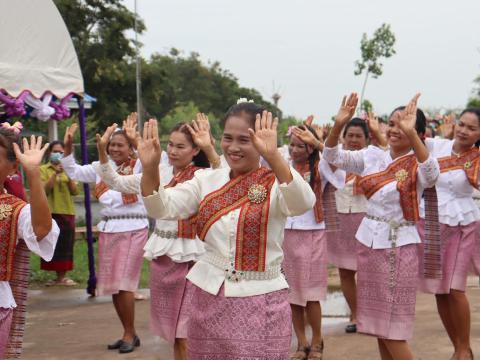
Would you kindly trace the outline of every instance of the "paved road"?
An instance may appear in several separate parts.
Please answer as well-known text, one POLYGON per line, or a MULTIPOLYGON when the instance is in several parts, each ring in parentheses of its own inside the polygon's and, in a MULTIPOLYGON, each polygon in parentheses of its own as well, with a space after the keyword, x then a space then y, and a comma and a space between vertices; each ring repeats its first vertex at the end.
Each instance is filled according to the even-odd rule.
MULTIPOLYGON (((96 359, 145 359, 150 360, 173 359, 169 344, 151 335, 148 327, 149 309, 149 300, 136 302, 138 331, 142 341, 142 346, 132 354, 121 355, 106 350, 106 344, 120 336, 120 327, 112 306, 108 298, 88 299, 81 290, 57 289, 31 292, 23 359, 47 359, 51 360, 76 359, 85 360, 96 359)), ((417 314, 415 332, 415 338, 412 343, 416 359, 429 360, 438 360, 449 359, 452 349, 438 317, 433 296, 419 293, 417 303, 417 314)), ((346 323, 346 317, 324 326, 325 340, 325 360, 343 359, 354 360, 378 359, 375 338, 359 335, 347 335, 342 331, 346 323)), ((477 285, 479 278, 471 278, 468 291, 472 312, 472 343, 475 354, 480 358, 480 290, 477 285)), ((292 339, 292 347, 296 340, 292 339)))

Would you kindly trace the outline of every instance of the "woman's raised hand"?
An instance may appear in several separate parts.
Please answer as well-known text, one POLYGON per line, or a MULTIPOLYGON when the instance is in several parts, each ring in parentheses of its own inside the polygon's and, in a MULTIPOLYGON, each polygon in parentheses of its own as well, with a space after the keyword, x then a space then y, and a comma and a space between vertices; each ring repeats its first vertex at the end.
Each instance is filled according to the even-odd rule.
POLYGON ((308 126, 312 126, 314 118, 314 116, 313 115, 309 115, 304 121, 303 124, 308 126))
POLYGON ((273 117, 271 112, 263 111, 262 115, 258 114, 256 115, 255 130, 250 128, 248 129, 253 145, 263 158, 265 158, 267 161, 278 153, 277 146, 277 135, 278 119, 273 117))
POLYGON ((131 112, 123 122, 123 129, 127 137, 130 144, 135 148, 137 147, 137 125, 138 121, 136 112, 132 113, 131 112))
POLYGON ((96 136, 96 141, 99 158, 100 163, 104 164, 108 162, 108 152, 107 150, 109 141, 110 141, 112 135, 115 131, 117 129, 117 125, 115 122, 114 124, 108 127, 105 131, 103 135, 101 135, 97 133, 96 136))
POLYGON ((137 135, 137 141, 138 145, 137 150, 140 161, 144 170, 156 171, 158 174, 158 168, 160 164, 161 154, 161 148, 159 139, 157 119, 151 119, 144 123, 143 136, 137 135))
POLYGON ((320 146, 321 141, 314 136, 311 131, 307 129, 303 129, 299 127, 295 127, 294 129, 293 127, 292 133, 303 142, 308 145, 318 149, 320 146))
POLYGON ((441 129, 442 135, 444 138, 449 139, 453 139, 454 135, 455 121, 455 116, 452 112, 452 114, 446 115, 443 118, 443 123, 439 128, 441 129))
POLYGON ((421 93, 417 93, 410 101, 402 113, 397 117, 392 118, 392 119, 402 131, 406 134, 413 131, 416 133, 415 127, 416 123, 416 117, 418 97, 419 98, 421 93))
POLYGON ((65 131, 64 138, 64 155, 65 157, 71 154, 73 150, 73 141, 74 135, 78 127, 79 126, 75 123, 71 124, 73 125, 67 127, 65 131))
POLYGON ((42 146, 42 137, 37 137, 32 135, 30 139, 30 144, 26 138, 22 138, 23 146, 23 152, 20 148, 16 143, 13 144, 13 148, 17 159, 20 163, 27 174, 33 170, 38 170, 49 144, 47 143, 42 146))
POLYGON ((371 133, 378 133, 380 132, 380 128, 378 118, 373 112, 368 112, 366 120, 367 124, 368 127, 371 133))
POLYGON ((203 150, 210 148, 213 144, 212 137, 210 131, 210 124, 208 118, 208 116, 202 113, 197 113, 195 120, 192 120, 191 124, 187 124, 186 126, 192 136, 193 141, 197 147, 203 150))
POLYGON ((342 128, 347 122, 351 120, 355 112, 358 102, 358 95, 355 93, 351 93, 348 97, 344 96, 340 107, 335 118, 335 125, 342 128))

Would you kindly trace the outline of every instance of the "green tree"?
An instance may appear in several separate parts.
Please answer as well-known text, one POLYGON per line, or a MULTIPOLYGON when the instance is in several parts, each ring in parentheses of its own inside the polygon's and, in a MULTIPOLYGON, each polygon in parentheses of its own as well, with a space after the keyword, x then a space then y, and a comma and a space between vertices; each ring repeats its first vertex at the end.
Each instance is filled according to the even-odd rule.
POLYGON ((368 99, 364 99, 362 102, 361 109, 362 109, 367 113, 373 112, 373 105, 368 99))
POLYGON ((363 104, 363 99, 366 87, 367 81, 370 75, 374 78, 377 78, 383 74, 383 63, 380 61, 384 58, 388 58, 392 56, 396 53, 394 49, 395 37, 388 24, 383 24, 373 34, 372 38, 368 38, 366 33, 363 34, 360 45, 361 53, 361 59, 355 62, 356 67, 354 73, 356 75, 360 75, 365 72, 365 77, 360 98, 360 104, 363 104))
MULTIPOLYGON (((136 110, 135 63, 135 42, 126 36, 127 31, 133 31, 135 15, 124 6, 122 0, 54 0, 68 28, 78 55, 84 78, 86 91, 98 99, 89 113, 88 123, 95 130, 88 135, 91 139, 96 131, 101 131, 113 122, 120 122, 130 112, 136 110)), ((212 119, 219 119, 238 98, 245 97, 265 106, 277 116, 281 118, 281 111, 271 103, 263 99, 259 92, 254 89, 241 87, 233 74, 222 68, 218 62, 204 64, 197 53, 192 53, 184 57, 179 50, 172 48, 168 54, 154 54, 148 59, 142 59, 142 108, 145 113, 143 118, 156 117, 163 124, 163 117, 169 116, 184 120, 180 114, 172 115, 184 108, 192 106, 205 113, 212 114, 212 119)), ((145 24, 139 20, 139 33, 144 32, 145 24)), ((162 125, 162 130, 168 131, 170 127, 162 125)), ((214 129, 219 129, 217 120, 214 129)))
MULTIPOLYGON (((135 15, 124 6, 122 0, 54 0, 66 24, 72 38, 77 53, 84 78, 86 91, 94 95, 98 101, 89 113, 92 120, 102 129, 113 122, 118 121, 131 110, 135 108, 135 68, 133 62, 135 51, 134 42, 126 36, 127 31, 133 30, 134 26, 135 15)), ((140 20, 137 27, 140 34, 145 28, 144 23, 140 20)))
POLYGON ((474 81, 475 85, 473 93, 474 93, 472 97, 469 100, 467 106, 470 107, 476 107, 480 108, 480 76, 478 76, 474 81))

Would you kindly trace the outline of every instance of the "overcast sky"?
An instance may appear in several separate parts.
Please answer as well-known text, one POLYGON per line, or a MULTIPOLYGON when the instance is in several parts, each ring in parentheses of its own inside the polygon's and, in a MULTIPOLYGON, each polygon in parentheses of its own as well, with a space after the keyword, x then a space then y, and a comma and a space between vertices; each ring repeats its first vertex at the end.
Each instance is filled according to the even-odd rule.
MULTIPOLYGON (((282 96, 279 105, 284 112, 301 118, 313 113, 317 120, 323 122, 336 112, 342 94, 353 91, 361 92, 363 77, 353 75, 355 60, 360 58, 359 44, 363 33, 370 34, 384 22, 389 23, 396 36, 396 55, 384 61, 384 74, 378 79, 369 79, 365 97, 370 100, 378 113, 385 113, 404 103, 417 91, 423 93, 419 105, 427 108, 464 107, 472 91, 474 78, 480 74, 480 28, 479 24, 480 0, 405 0, 401 1, 381 0, 245 0, 241 1, 223 0, 137 0, 139 14, 145 21, 148 30, 139 38, 144 43, 143 53, 146 57, 155 52, 166 53, 172 46, 187 54, 193 51, 198 52, 204 61, 218 61, 238 78, 241 86, 257 88, 264 97, 270 98, 275 87, 282 96)), ((134 0, 124 0, 127 7, 133 10, 134 0)))

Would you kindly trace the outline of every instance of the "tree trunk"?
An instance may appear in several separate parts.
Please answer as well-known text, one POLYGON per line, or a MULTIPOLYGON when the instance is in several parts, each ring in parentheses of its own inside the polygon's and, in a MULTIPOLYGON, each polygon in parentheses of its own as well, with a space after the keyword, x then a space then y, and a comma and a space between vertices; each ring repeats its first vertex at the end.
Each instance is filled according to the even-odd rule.
POLYGON ((360 115, 360 113, 363 107, 363 102, 366 86, 369 74, 369 72, 367 69, 364 81, 362 88, 360 99, 360 104, 357 108, 357 115, 360 115))

